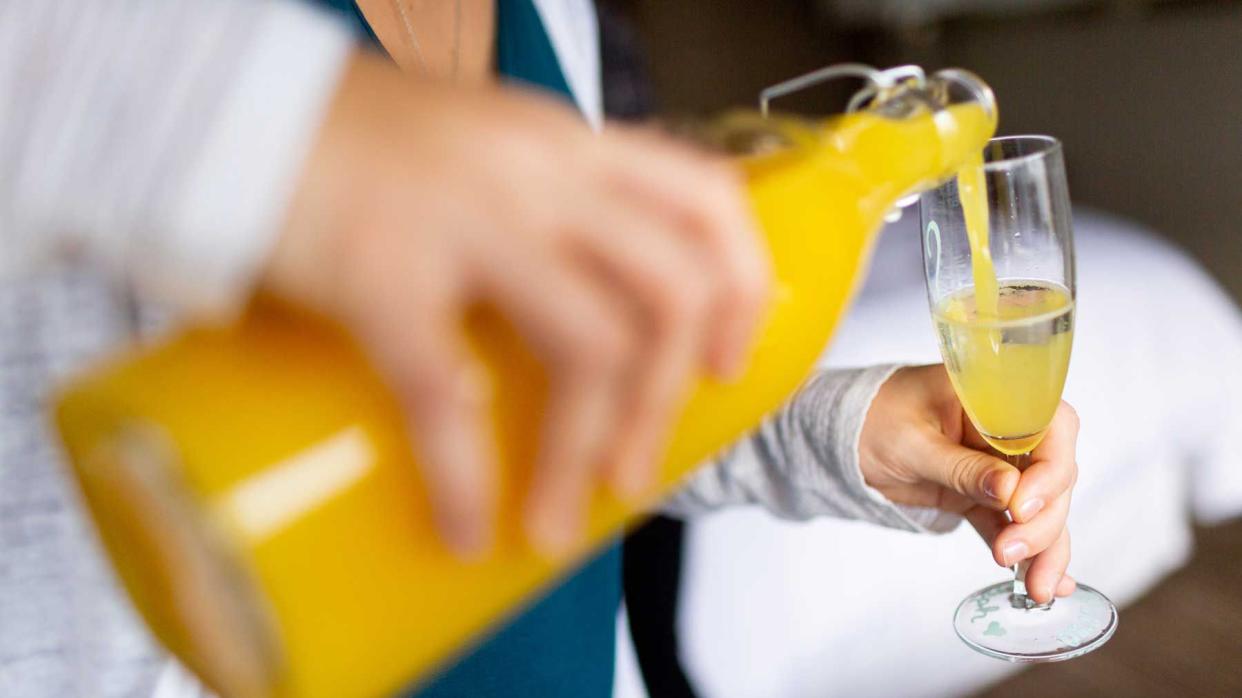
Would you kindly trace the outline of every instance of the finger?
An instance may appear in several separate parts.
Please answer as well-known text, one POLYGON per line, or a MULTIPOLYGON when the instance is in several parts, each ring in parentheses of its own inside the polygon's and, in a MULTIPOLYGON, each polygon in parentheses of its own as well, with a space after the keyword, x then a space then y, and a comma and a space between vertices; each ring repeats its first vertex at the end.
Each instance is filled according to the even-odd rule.
POLYGON ((613 441, 616 447, 606 464, 608 478, 616 490, 625 497, 635 497, 649 486, 670 426, 683 402, 701 352, 708 321, 710 282, 692 248, 671 230, 670 222, 631 206, 594 206, 596 221, 584 240, 585 254, 604 269, 637 308, 644 339, 639 356, 627 381, 628 400, 621 426, 613 441))
POLYGON ((540 447, 524 515, 528 534, 545 553, 560 556, 570 551, 581 537, 586 500, 622 403, 621 372, 632 353, 633 344, 626 312, 604 291, 566 262, 539 250, 490 250, 479 255, 485 296, 507 315, 545 363, 549 376, 549 395, 541 431, 540 447))
POLYGON ((740 173, 730 167, 715 165, 710 177, 701 180, 698 192, 701 199, 697 213, 698 227, 710 256, 716 260, 719 270, 718 294, 715 299, 715 315, 720 319, 708 348, 707 358, 716 371, 725 376, 736 375, 743 367, 754 335, 761 322, 771 296, 772 271, 770 257, 766 245, 762 244, 740 173))
POLYGON ((1076 414, 1068 404, 1063 402, 1057 411, 1044 438, 1032 453, 1032 463, 1023 473, 1010 504, 1010 510, 1016 522, 1031 521, 1048 502, 1053 501, 1072 488, 1077 479, 1076 446, 1078 430, 1078 420, 1076 414))
POLYGON ((545 554, 555 557, 567 556, 579 543, 585 523, 586 508, 604 451, 605 440, 618 408, 609 385, 604 385, 586 369, 574 367, 558 373, 552 382, 541 432, 541 448, 533 477, 525 514, 528 535, 545 554))
POLYGON ((999 565, 1010 566, 1030 557, 1040 554, 1055 542, 1064 530, 1069 509, 1070 497, 1067 492, 1056 500, 1030 522, 1020 524, 1016 523, 1008 525, 1000 532, 992 543, 992 551, 999 565))
POLYGON ((751 341, 771 297, 772 270, 770 256, 759 235, 740 171, 723 161, 707 157, 653 135, 629 133, 614 141, 619 149, 624 148, 625 157, 606 156, 623 187, 646 199, 658 202, 689 224, 687 229, 703 247, 704 256, 718 275, 714 308, 719 319, 706 352, 709 365, 720 375, 733 375, 743 366, 751 341))
POLYGON ((1062 576, 1061 580, 1058 584, 1056 592, 1057 597, 1064 597, 1072 595, 1077 587, 1076 581, 1070 575, 1066 574, 1062 576))
MULTIPOLYGON (((990 549, 999 535, 1010 523, 1001 512, 982 506, 975 506, 965 511, 963 516, 979 534, 990 549)), ((1002 559, 996 559, 998 564, 1006 567, 1002 559)))
POLYGON ((986 452, 964 447, 942 438, 928 439, 925 456, 928 460, 922 467, 914 468, 920 475, 961 495, 982 506, 996 510, 1003 510, 1009 503, 1020 478, 1020 473, 1014 466, 986 452))
POLYGON ((1073 461, 1037 461, 1023 472, 1014 492, 1010 505, 1009 510, 1015 522, 1024 523, 1031 521, 1045 509, 1047 503, 1055 500, 1069 493, 1077 478, 1077 467, 1073 461))
POLYGON ((364 337, 382 374, 389 379, 409 419, 410 437, 424 478, 437 527, 446 543, 461 556, 474 557, 486 551, 491 541, 495 495, 493 443, 485 426, 487 391, 479 369, 467 360, 452 314, 445 309, 411 303, 385 314, 384 318, 401 317, 408 321, 401 323, 383 322, 364 337))
POLYGON ((1068 529, 1063 529, 1053 544, 1033 558, 1025 578, 1028 595, 1038 603, 1047 603, 1053 599, 1054 593, 1061 590, 1062 580, 1070 560, 1070 540, 1068 529))

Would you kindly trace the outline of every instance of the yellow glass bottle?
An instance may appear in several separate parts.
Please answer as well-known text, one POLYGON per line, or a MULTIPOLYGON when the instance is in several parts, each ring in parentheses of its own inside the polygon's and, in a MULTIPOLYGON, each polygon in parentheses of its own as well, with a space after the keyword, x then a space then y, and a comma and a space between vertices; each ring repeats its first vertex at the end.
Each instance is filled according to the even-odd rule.
MULTIPOLYGON (((481 308, 467 332, 493 383, 495 433, 501 460, 498 536, 492 554, 475 563, 457 560, 438 541, 396 403, 343 330, 272 300, 259 298, 235 326, 193 328, 161 345, 128 354, 72 383, 58 398, 56 417, 70 460, 103 541, 133 601, 158 638, 209 685, 226 696, 337 698, 389 695, 423 677, 568 569, 572 561, 554 563, 536 554, 520 536, 519 505, 529 474, 544 388, 541 367, 505 323, 481 308)), ((711 130, 721 142, 775 138, 780 148, 738 158, 747 175, 750 198, 775 263, 777 291, 749 367, 735 382, 701 381, 680 418, 660 472, 661 490, 669 491, 690 469, 748 430, 796 389, 824 348, 850 297, 882 219, 900 197, 949 177, 984 145, 995 129, 995 106, 972 97, 950 105, 950 87, 933 78, 891 86, 866 109, 817 124, 739 116, 721 121, 711 130)), ((599 489, 589 510, 589 539, 599 544, 640 513, 599 489)))

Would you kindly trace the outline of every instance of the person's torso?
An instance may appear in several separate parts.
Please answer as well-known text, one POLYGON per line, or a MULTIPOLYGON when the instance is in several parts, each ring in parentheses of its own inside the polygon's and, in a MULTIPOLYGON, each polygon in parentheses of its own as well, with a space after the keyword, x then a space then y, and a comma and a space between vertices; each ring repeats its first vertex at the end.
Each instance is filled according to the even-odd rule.
MULTIPOLYGON (((413 694, 418 698, 537 696, 541 698, 591 698, 611 695, 615 646, 615 622, 621 594, 621 562, 619 546, 613 545, 552 589, 545 596, 498 629, 495 635, 470 651, 413 694)), ((562 37, 557 45, 544 24, 551 2, 538 4, 532 0, 498 0, 496 5, 494 54, 497 74, 503 80, 575 103, 588 115, 600 113, 597 75, 593 85, 582 77, 583 65, 570 75, 562 66, 595 50, 596 54, 584 69, 598 71, 598 49, 593 37, 562 37), (576 97, 575 86, 581 91, 595 90, 595 94, 576 97)), ((586 3, 575 0, 563 4, 549 20, 570 34, 581 22, 580 10, 586 3)), ((344 11, 372 43, 378 40, 354 2, 324 0, 344 11)))

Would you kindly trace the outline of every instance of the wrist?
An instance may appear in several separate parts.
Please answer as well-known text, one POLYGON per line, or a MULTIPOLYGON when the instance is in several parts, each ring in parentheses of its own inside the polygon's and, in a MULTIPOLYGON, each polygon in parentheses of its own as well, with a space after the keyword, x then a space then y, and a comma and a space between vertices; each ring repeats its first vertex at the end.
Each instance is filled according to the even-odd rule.
POLYGON ((860 419, 855 449, 859 471, 864 483, 869 487, 880 490, 890 483, 887 476, 889 469, 885 467, 902 436, 900 432, 902 417, 893 411, 901 406, 903 398, 898 395, 902 390, 902 377, 909 367, 900 365, 889 365, 884 372, 873 379, 871 398, 860 419))

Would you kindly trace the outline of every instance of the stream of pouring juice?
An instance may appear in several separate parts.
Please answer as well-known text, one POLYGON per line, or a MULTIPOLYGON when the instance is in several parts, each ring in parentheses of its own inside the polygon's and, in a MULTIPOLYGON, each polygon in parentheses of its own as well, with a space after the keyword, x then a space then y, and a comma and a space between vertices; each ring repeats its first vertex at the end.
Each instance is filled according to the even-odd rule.
POLYGON ((985 319, 996 317, 998 310, 998 284, 990 248, 989 212, 982 152, 973 156, 968 164, 957 175, 958 190, 971 253, 972 272, 975 290, 975 305, 978 316, 985 319))
MULTIPOLYGON (((393 695, 467 647, 468 641, 514 612, 573 564, 542 559, 520 538, 520 515, 545 392, 545 374, 510 327, 482 308, 466 329, 491 381, 496 439, 500 458, 497 541, 493 552, 475 563, 457 560, 440 545, 397 404, 346 334, 330 323, 261 297, 235 326, 192 328, 165 344, 122 359, 73 383, 60 397, 56 418, 74 470, 105 545, 135 604, 160 640, 210 685, 226 695, 292 698, 346 698, 393 695)), ((736 382, 699 381, 679 419, 660 472, 661 493, 670 491, 694 466, 753 427, 797 388, 824 348, 854 288, 881 220, 898 198, 953 174, 987 142, 995 127, 994 116, 975 102, 899 119, 859 111, 812 128, 790 126, 798 146, 743 160, 750 199, 774 262, 777 290, 747 370, 736 382)), ((590 505, 588 538, 596 547, 641 512, 642 505, 618 501, 601 488, 590 505)))

